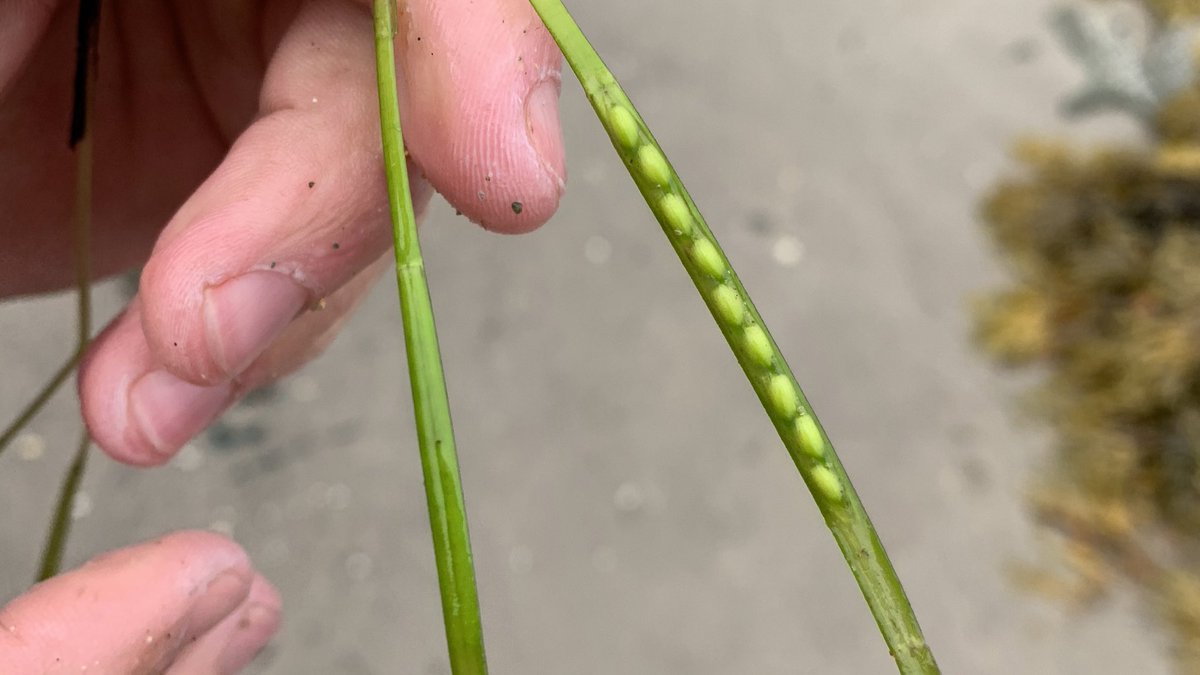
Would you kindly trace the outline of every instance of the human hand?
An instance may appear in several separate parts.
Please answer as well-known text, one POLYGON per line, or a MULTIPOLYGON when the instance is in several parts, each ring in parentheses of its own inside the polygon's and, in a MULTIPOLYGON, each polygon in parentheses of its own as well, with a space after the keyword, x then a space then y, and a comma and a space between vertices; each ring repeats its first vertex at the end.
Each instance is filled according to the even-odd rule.
MULTIPOLYGON (((162 463, 245 392, 298 367, 322 349, 383 268, 390 240, 379 138, 370 3, 365 0, 124 1, 103 5, 95 133, 94 269, 101 277, 144 263, 139 292, 126 311, 98 337, 81 367, 80 391, 85 419, 97 444, 118 460, 146 466, 162 463)), ((552 215, 563 189, 565 170, 557 110, 561 56, 526 0, 408 0, 398 39, 402 109, 416 204, 426 204, 432 186, 461 212, 490 230, 515 233, 535 229, 552 215)), ((63 288, 72 280, 70 239, 74 160, 66 145, 73 68, 75 3, 49 0, 0 0, 0 222, 0 296, 63 288)))
POLYGON ((252 569, 243 551, 230 541, 211 532, 179 532, 154 541, 104 554, 79 568, 38 584, 0 610, 0 673, 123 675, 169 672, 184 675, 237 673, 261 650, 279 626, 280 599, 274 588, 252 569))

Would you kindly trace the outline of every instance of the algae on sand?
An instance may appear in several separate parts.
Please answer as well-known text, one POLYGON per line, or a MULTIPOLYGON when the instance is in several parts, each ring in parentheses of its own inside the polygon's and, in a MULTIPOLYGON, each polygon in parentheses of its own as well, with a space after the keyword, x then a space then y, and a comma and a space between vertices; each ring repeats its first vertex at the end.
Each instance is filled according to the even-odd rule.
MULTIPOLYGON (((1092 54, 1097 50, 1127 49, 1128 44, 1088 38, 1087 31, 1066 31, 1064 39, 1085 64, 1137 63, 1136 76, 1113 78, 1090 67, 1088 91, 1095 93, 1114 83, 1163 82, 1154 69, 1186 67, 1187 81, 1157 90, 1144 115, 1129 107, 1132 94, 1111 89, 1110 108, 1136 113, 1146 129, 1147 142, 1142 147, 1075 148, 1056 140, 1026 140, 1015 147, 1022 173, 996 186, 983 204, 982 219, 1012 274, 1012 285, 980 300, 976 308, 976 337, 983 349, 1007 365, 1041 365, 1046 378, 1029 402, 1055 431, 1058 452, 1034 491, 1032 506, 1039 519, 1065 535, 1065 558, 1084 583, 1075 585, 1075 598, 1096 597, 1116 578, 1133 582, 1170 631, 1180 672, 1200 672, 1200 433, 1200 81, 1196 79, 1200 1, 1145 0, 1149 31, 1144 54, 1133 60, 1092 54)), ((1059 16, 1059 25, 1085 26, 1087 21, 1059 16)))

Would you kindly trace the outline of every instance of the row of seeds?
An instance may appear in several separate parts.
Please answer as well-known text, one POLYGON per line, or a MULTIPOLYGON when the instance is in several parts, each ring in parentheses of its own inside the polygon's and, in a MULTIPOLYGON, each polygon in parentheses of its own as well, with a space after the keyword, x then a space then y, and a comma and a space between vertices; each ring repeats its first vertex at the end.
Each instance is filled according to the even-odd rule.
POLYGON ((732 278, 728 265, 717 247, 697 225, 696 218, 684 197, 677 192, 678 182, 672 180, 673 172, 659 148, 644 133, 633 112, 622 103, 608 106, 607 122, 612 137, 624 155, 634 158, 631 163, 640 176, 662 192, 654 207, 676 237, 681 239, 691 263, 704 275, 714 282, 709 291, 717 319, 733 330, 740 331, 740 344, 733 344, 748 360, 763 371, 760 382, 765 383, 768 408, 773 418, 792 434, 791 441, 813 462, 807 469, 811 483, 828 499, 837 503, 844 495, 840 479, 827 465, 827 443, 813 416, 801 406, 799 393, 792 379, 780 371, 777 353, 766 332, 746 309, 746 304, 732 278))

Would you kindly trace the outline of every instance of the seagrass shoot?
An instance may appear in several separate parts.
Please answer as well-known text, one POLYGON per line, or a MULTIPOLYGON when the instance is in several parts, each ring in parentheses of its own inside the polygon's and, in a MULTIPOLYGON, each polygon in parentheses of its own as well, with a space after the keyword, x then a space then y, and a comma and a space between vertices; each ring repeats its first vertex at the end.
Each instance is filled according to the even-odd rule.
MULTIPOLYGON (((559 0, 530 0, 578 79, 611 143, 715 322, 814 500, 858 585, 900 673, 928 675, 939 671, 904 589, 834 447, 765 322, 688 190, 638 111, 559 0)), ((488 671, 466 508, 435 321, 409 189, 397 86, 395 42, 398 10, 405 0, 373 0, 372 9, 381 145, 393 239, 399 312, 402 318, 418 450, 422 468, 450 666, 454 675, 483 675, 488 671)), ((87 248, 90 206, 90 144, 85 132, 80 149, 76 239, 79 258, 80 332, 78 350, 0 438, 0 451, 33 416, 73 369, 90 336, 87 248)), ((42 568, 44 577, 56 573, 69 530, 65 527, 88 445, 86 433, 63 487, 42 568)), ((77 77, 76 101, 88 101, 95 78, 95 43, 85 38, 98 22, 99 0, 82 0, 97 11, 80 17, 81 77, 77 77)), ((89 106, 77 102, 85 131, 89 106)), ((521 213, 522 202, 512 202, 512 211, 521 213)))
POLYGON ((709 310, 803 478, 856 579, 901 673, 937 673, 938 668, 891 562, 827 435, 758 311, 688 191, 632 102, 559 0, 530 0, 576 75, 613 146, 709 310))

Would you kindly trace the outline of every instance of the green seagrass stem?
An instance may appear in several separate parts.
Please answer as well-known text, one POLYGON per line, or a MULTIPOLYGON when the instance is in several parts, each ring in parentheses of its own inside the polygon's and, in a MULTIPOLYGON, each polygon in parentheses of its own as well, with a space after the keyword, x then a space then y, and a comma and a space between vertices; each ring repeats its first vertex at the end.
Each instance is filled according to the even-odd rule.
POLYGON ((83 350, 77 347, 70 357, 64 362, 26 406, 6 428, 0 434, 0 456, 16 437, 41 410, 49 401, 74 370, 83 354, 83 350))
POLYGON ((487 673, 480 613, 463 493, 457 460, 448 399, 432 309, 409 190, 399 112, 394 51, 395 21, 394 0, 374 0, 374 15, 377 75, 385 165, 394 239, 400 305, 403 322, 415 417, 432 532, 451 669, 455 675, 481 675, 487 673))
POLYGON ((629 99, 559 0, 530 0, 575 72, 618 153, 705 302, 801 474, 856 579, 901 673, 930 674, 939 671, 901 584, 863 506, 818 419, 746 291, 683 184, 629 99))
MULTIPOLYGON (((73 241, 77 294, 77 345, 75 357, 68 363, 73 364, 85 353, 91 337, 91 272, 90 249, 93 196, 93 131, 96 85, 98 78, 98 36, 101 0, 80 0, 77 27, 77 45, 72 113, 69 144, 75 150, 77 163, 73 241)), ((90 437, 86 427, 82 432, 73 460, 64 477, 43 550, 37 578, 40 582, 56 575, 60 569, 69 534, 75 500, 85 470, 90 437)), ((42 392, 51 393, 70 370, 65 366, 42 392)))
POLYGON ((85 469, 91 439, 85 429, 82 433, 74 458, 64 476, 42 553, 36 581, 42 581, 54 576, 60 571, 67 540, 70 532, 73 515, 75 496, 78 492, 85 469))

